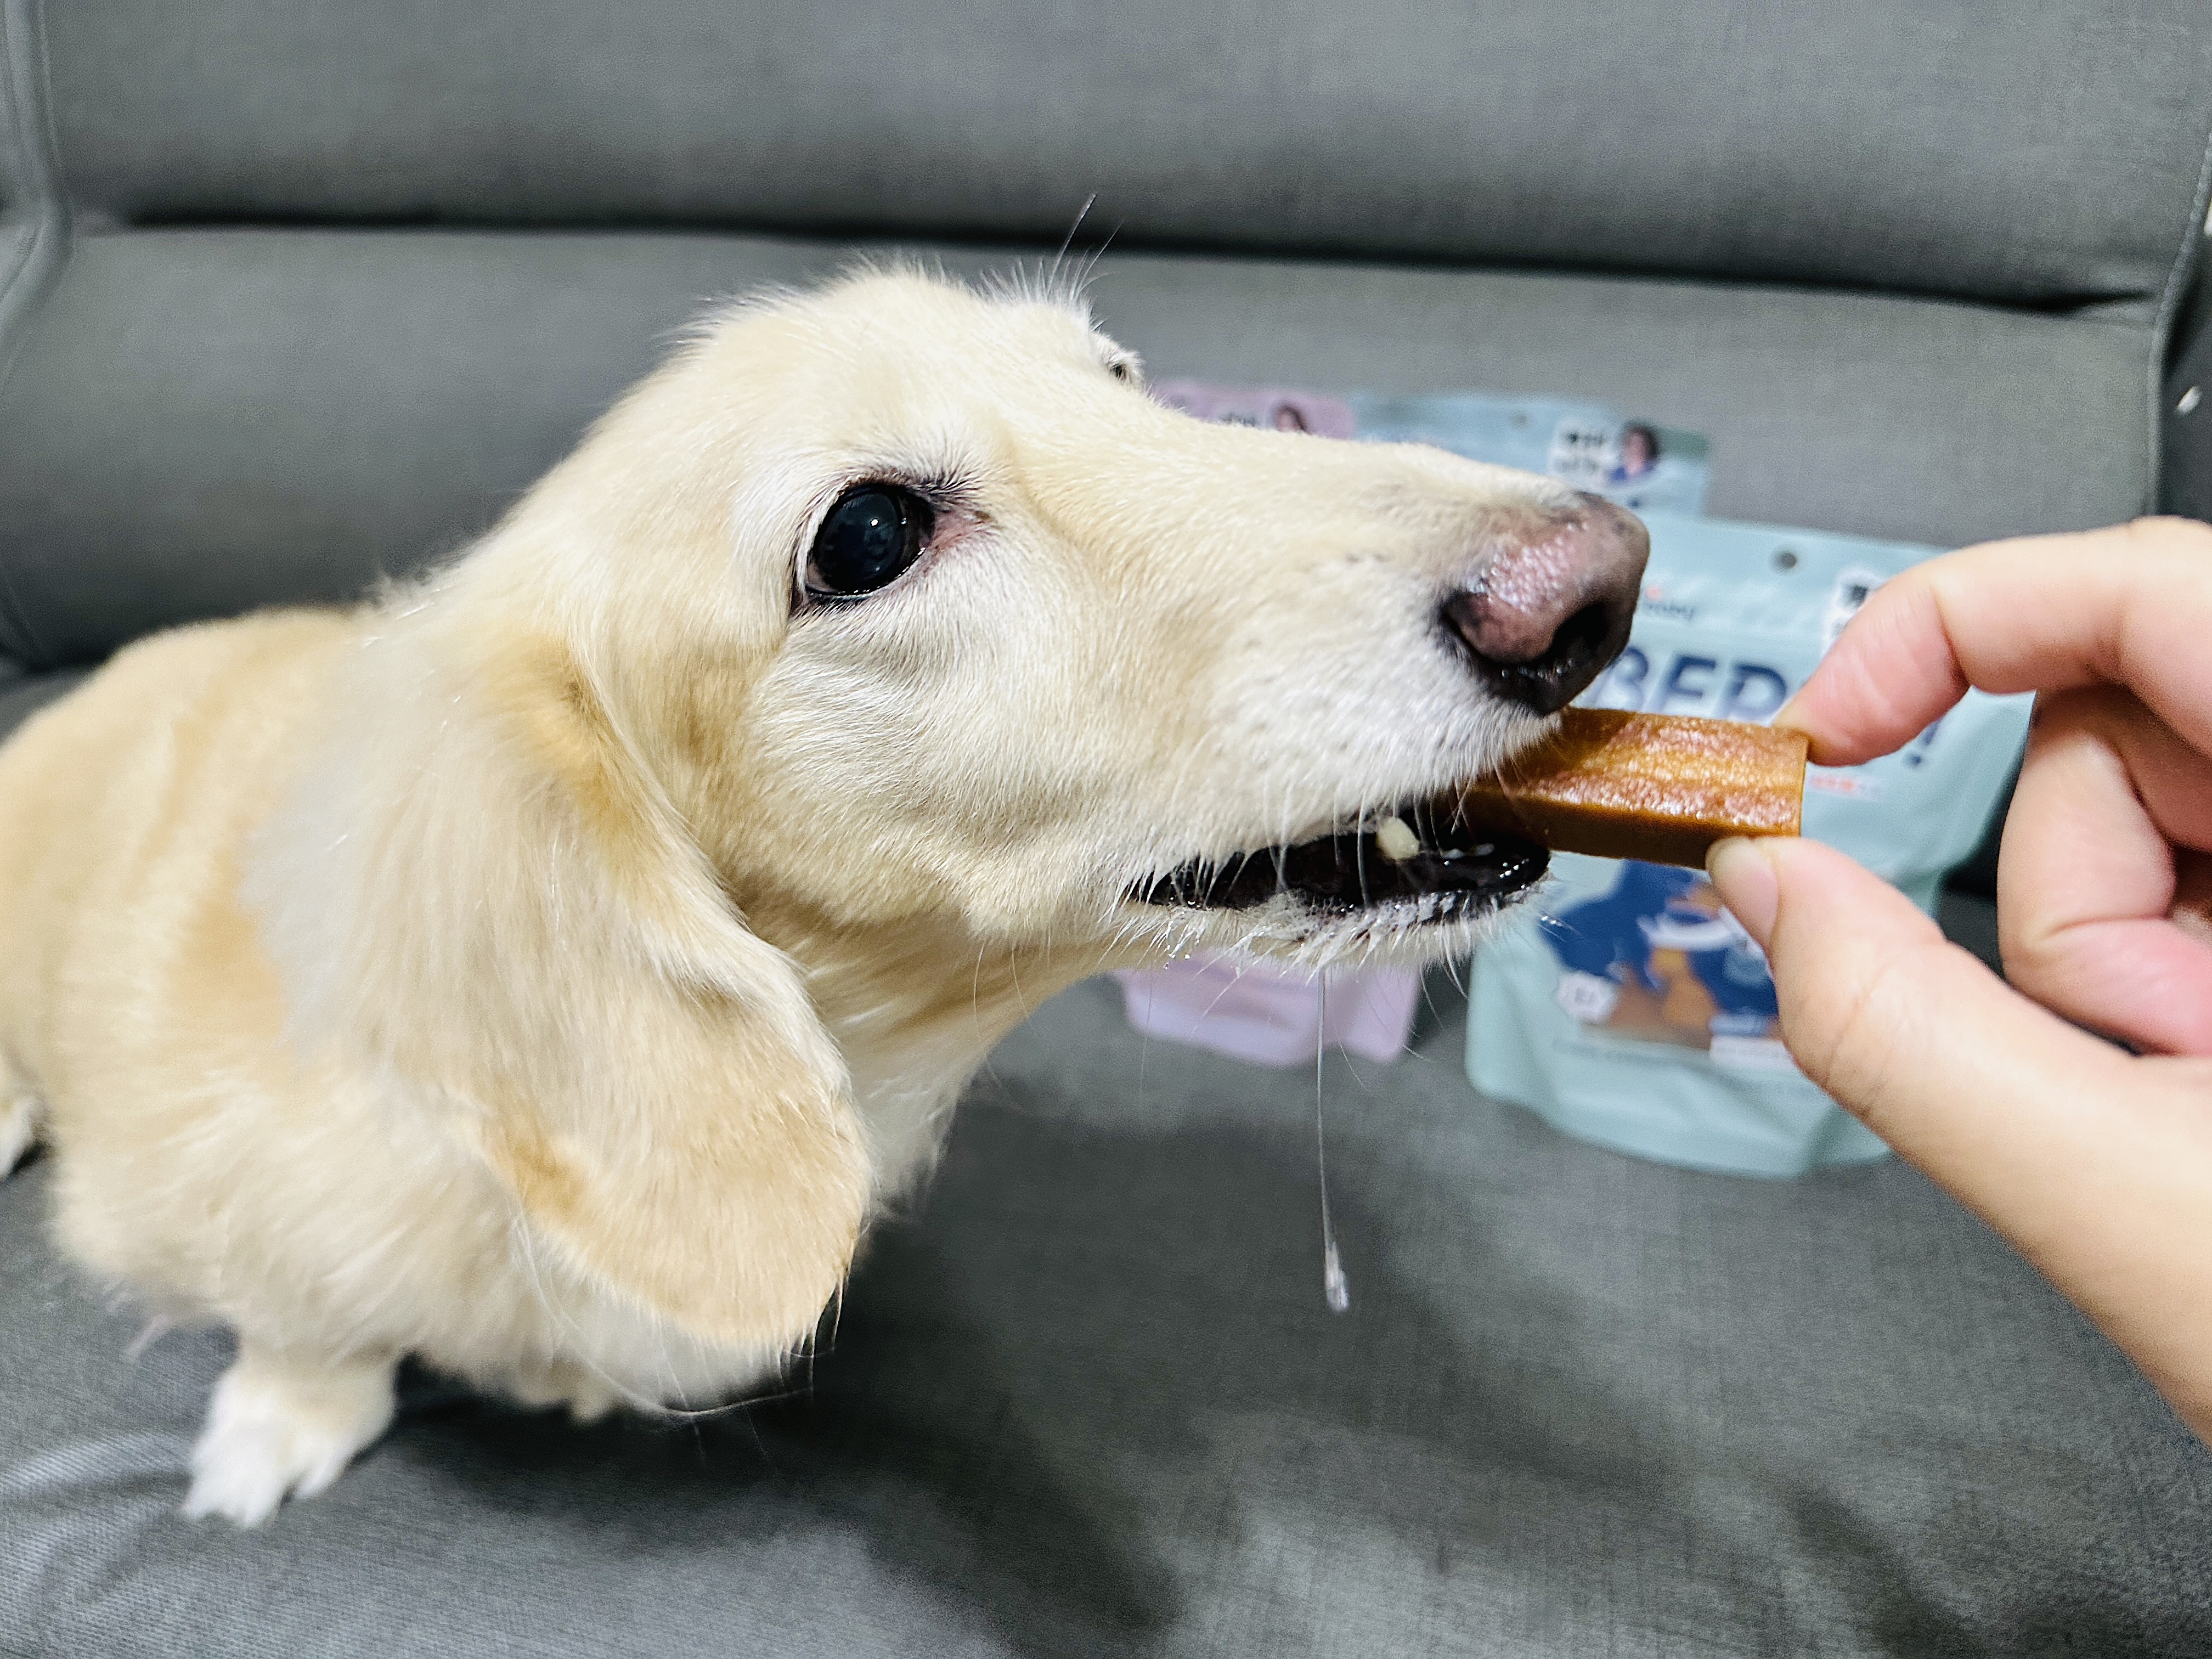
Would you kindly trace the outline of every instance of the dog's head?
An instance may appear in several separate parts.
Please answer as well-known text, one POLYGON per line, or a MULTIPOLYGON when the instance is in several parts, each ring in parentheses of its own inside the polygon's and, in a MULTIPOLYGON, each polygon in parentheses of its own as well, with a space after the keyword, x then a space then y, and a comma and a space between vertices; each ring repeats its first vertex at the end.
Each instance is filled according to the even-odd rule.
POLYGON ((1203 944, 1246 945, 1316 961, 1357 946, 1438 953, 1529 885, 1545 862, 1531 844, 1458 832, 1421 803, 1509 757, 1620 647, 1644 555, 1642 529, 1620 511, 1547 481, 1430 451, 1202 424, 1148 398, 1133 361, 1063 299, 984 295, 896 273, 729 312, 622 402, 487 540, 442 578, 373 612, 339 726, 263 848, 254 885, 305 1032, 340 1031, 457 1123, 563 1262, 700 1336, 775 1347, 800 1339, 843 1273, 873 1193, 910 1175, 965 1073, 1030 1000, 1107 963, 1203 944))
POLYGON ((1350 946, 1435 955, 1542 873, 1541 851, 1507 838, 1455 832, 1430 799, 1513 753, 1617 653, 1626 638, 1647 543, 1629 514, 1549 480, 1414 447, 1367 445, 1198 422, 1151 398, 1135 361, 1065 298, 979 295, 912 273, 879 274, 726 313, 617 410, 532 504, 565 523, 597 520, 623 568, 595 571, 599 671, 742 905, 793 903, 842 928, 936 916, 983 940, 1246 945, 1317 961, 1350 946))

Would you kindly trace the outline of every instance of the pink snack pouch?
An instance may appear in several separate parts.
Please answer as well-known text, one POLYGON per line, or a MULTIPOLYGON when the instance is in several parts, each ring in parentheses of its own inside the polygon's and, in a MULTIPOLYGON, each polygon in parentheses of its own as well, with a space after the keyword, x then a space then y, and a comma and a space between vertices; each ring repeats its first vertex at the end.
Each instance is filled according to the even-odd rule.
POLYGON ((1324 1046, 1335 1046, 1386 1064, 1403 1051, 1411 1032, 1421 983, 1416 970, 1395 967, 1334 969, 1304 974, 1252 957, 1201 952, 1157 969, 1118 971, 1130 1024, 1149 1036, 1200 1046, 1249 1062, 1273 1066, 1310 1066, 1324 1046))

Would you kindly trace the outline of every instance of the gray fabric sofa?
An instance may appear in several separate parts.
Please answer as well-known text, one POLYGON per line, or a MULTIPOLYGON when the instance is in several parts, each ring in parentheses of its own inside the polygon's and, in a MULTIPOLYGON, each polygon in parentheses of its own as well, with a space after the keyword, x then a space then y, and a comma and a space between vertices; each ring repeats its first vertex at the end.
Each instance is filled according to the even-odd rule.
MULTIPOLYGON (((1718 514, 1948 543, 2212 505, 2212 341, 2191 287, 2212 120, 2212 15, 2187 0, 2058 0, 2029 12, 1936 3, 1286 4, 805 3, 0 0, 0 732, 139 633, 278 600, 336 599, 451 551, 491 520, 708 299, 904 247, 964 274, 1048 253, 1094 191, 1085 237, 1118 231, 1093 289, 1102 319, 1161 375, 1407 391, 1474 387, 1589 396, 1712 435, 1718 514)), ((1312 1081, 1141 1042, 1097 983, 1043 1007, 975 1084, 932 1192, 875 1240, 834 1338, 784 1397, 700 1424, 570 1426, 412 1376, 398 1425, 333 1491, 252 1534, 179 1519, 185 1452, 228 1346, 220 1332, 134 1342, 142 1322, 76 1278, 43 1237, 49 1165, 0 1187, 0 1655, 2199 1654, 2212 1652, 2212 1460, 2109 1346, 1977 1222, 1893 1163, 1780 1186, 1660 1169, 1570 1142, 1467 1087, 1455 1000, 1441 978, 1415 1054, 1395 1068, 1329 1061, 1330 1174, 1355 1304, 1335 1317, 1320 1295, 1312 1081)))

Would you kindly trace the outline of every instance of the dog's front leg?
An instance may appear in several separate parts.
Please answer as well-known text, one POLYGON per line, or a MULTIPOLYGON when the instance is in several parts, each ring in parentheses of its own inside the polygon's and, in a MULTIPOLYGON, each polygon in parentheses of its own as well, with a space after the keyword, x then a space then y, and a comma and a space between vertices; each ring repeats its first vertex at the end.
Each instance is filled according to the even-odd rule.
POLYGON ((191 1484, 183 1512, 194 1518, 218 1514, 248 1528, 266 1521, 286 1496, 311 1497, 331 1485, 356 1454, 381 1434, 392 1418, 394 1358, 331 1362, 278 1352, 241 1337, 238 1358, 216 1385, 205 1427, 191 1450, 191 1484))

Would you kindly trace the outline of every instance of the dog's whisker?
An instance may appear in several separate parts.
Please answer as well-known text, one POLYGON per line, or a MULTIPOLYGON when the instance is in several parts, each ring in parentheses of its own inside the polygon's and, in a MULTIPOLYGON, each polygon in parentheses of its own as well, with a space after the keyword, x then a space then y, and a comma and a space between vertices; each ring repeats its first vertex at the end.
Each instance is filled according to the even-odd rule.
POLYGON ((1048 277, 1048 283, 1058 280, 1063 263, 1075 236, 1097 199, 1094 191, 1085 198, 1054 254, 1048 277))

